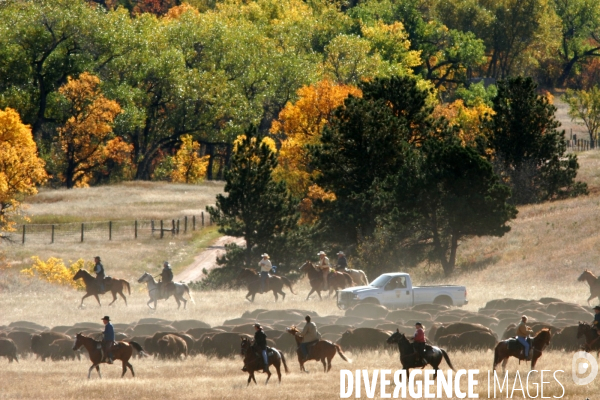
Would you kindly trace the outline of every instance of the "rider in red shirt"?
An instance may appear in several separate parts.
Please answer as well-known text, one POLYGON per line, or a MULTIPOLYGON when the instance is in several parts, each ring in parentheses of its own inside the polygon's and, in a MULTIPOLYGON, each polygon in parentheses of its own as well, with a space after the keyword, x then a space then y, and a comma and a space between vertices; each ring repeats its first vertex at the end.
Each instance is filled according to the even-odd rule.
POLYGON ((424 330, 422 325, 419 321, 415 325, 416 330, 413 339, 413 344, 416 354, 416 361, 417 365, 422 364, 426 341, 424 330))

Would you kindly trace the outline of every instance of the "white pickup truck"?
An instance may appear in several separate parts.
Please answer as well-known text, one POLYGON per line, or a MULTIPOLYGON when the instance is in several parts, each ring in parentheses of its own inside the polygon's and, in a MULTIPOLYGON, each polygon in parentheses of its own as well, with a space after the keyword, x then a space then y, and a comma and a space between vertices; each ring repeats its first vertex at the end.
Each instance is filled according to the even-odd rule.
POLYGON ((467 290, 465 286, 447 285, 425 286, 418 287, 414 286, 408 273, 385 273, 374 280, 367 286, 353 287, 338 291, 337 298, 338 307, 341 309, 346 309, 360 302, 380 304, 389 308, 407 308, 415 305, 428 303, 459 306, 468 304, 467 295, 467 290))

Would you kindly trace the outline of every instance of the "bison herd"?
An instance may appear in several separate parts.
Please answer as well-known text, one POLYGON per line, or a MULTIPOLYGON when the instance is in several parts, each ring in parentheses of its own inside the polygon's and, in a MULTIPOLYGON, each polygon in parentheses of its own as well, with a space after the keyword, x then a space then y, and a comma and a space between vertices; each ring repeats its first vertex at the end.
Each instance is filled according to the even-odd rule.
MULTIPOLYGON (((476 312, 441 305, 425 304, 402 310, 390 310, 377 304, 359 304, 345 311, 345 315, 331 315, 321 316, 312 311, 296 309, 278 310, 257 309, 244 312, 240 317, 227 320, 221 325, 212 327, 203 321, 191 320, 168 321, 156 318, 145 318, 130 324, 114 323, 117 340, 134 341, 143 345, 145 351, 159 359, 177 360, 201 354, 211 357, 231 357, 240 353, 240 336, 252 337, 254 331, 253 324, 258 321, 263 325, 270 345, 289 353, 295 352, 297 346, 293 337, 284 331, 292 324, 302 328, 305 315, 309 314, 317 325, 322 337, 340 345, 344 351, 359 352, 376 350, 385 351, 395 351, 385 341, 395 329, 412 335, 415 322, 419 321, 425 326, 428 341, 451 351, 492 350, 499 340, 514 336, 516 325, 524 313, 529 317, 528 324, 536 331, 547 327, 553 332, 549 350, 577 351, 583 344, 583 339, 576 338, 578 320, 590 321, 594 318, 590 308, 552 298, 544 298, 537 300, 504 299, 492 300, 476 312)), ((80 351, 73 351, 73 335, 79 332, 99 338, 104 327, 97 323, 79 323, 72 326, 57 326, 50 328, 27 321, 16 321, 7 326, 0 326, 0 355, 8 358, 9 362, 31 355, 44 361, 48 359, 55 361, 81 359, 80 351)))

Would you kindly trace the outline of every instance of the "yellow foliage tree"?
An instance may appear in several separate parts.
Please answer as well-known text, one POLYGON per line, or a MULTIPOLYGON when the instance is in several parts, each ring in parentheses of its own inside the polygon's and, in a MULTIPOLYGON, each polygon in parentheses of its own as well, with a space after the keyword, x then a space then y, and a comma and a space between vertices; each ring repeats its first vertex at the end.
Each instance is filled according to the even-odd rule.
POLYGON ((36 256, 32 256, 33 264, 30 268, 22 269, 21 273, 31 277, 35 277, 48 282, 73 287, 79 289, 83 289, 84 287, 82 280, 74 281, 73 278, 79 269, 84 269, 90 271, 93 269, 93 262, 86 262, 82 259, 80 259, 75 262, 70 262, 70 266, 66 266, 62 259, 52 257, 45 261, 36 256))
POLYGON ((173 170, 171 173, 171 179, 173 182, 192 183, 199 183, 203 181, 206 175, 209 160, 209 156, 200 157, 198 153, 200 149, 200 143, 193 141, 191 135, 184 135, 182 138, 182 145, 176 154, 173 158, 173 170))
POLYGON ((450 124, 459 128, 459 136, 462 142, 463 146, 475 146, 478 138, 486 135, 483 126, 483 122, 491 118, 494 114, 494 110, 481 101, 472 107, 467 107, 461 99, 448 104, 438 104, 434 111, 434 116, 439 117, 445 117, 450 123, 450 124))
POLYGON ((281 140, 281 146, 278 157, 278 165, 274 172, 275 179, 285 181, 291 194, 299 198, 303 198, 301 205, 302 217, 301 222, 310 222, 314 217, 311 213, 312 201, 316 199, 326 200, 335 198, 333 194, 327 192, 311 183, 316 176, 316 172, 309 168, 308 162, 307 145, 316 144, 320 141, 322 130, 331 117, 334 110, 343 104, 345 99, 349 96, 362 97, 362 92, 357 87, 333 83, 329 80, 323 80, 314 85, 306 86, 298 90, 299 99, 294 104, 288 103, 280 113, 278 120, 273 122, 271 133, 281 140))
POLYGON ((0 110, 0 237, 4 236, 1 232, 9 232, 14 230, 14 222, 11 217, 20 211, 20 200, 23 196, 37 193, 36 185, 46 182, 47 176, 44 168, 45 164, 38 156, 37 147, 34 141, 30 127, 22 123, 19 114, 13 109, 0 110))
POLYGON ((116 116, 121 112, 121 108, 117 102, 105 98, 102 94, 100 88, 100 79, 88 73, 82 73, 77 80, 69 77, 68 82, 58 90, 65 100, 65 112, 69 117, 66 123, 58 129, 58 141, 60 146, 59 157, 63 165, 62 177, 67 188, 78 186, 87 186, 89 180, 93 171, 101 167, 107 158, 106 145, 111 138, 112 130, 112 124, 116 116))

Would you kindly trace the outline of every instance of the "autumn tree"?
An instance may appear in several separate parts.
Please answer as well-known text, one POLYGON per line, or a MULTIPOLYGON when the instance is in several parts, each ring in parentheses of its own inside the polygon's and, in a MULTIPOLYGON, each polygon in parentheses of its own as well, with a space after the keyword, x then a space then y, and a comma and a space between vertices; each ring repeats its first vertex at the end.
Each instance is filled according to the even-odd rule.
POLYGON ((58 130, 58 144, 57 153, 62 165, 61 174, 66 187, 85 186, 90 178, 90 173, 102 166, 107 157, 106 150, 107 143, 111 138, 112 124, 116 116, 121 112, 121 108, 117 102, 105 98, 100 90, 100 78, 87 73, 82 73, 77 80, 69 77, 68 82, 58 90, 63 97, 62 102, 62 110, 67 120, 58 130))
POLYGON ((567 90, 563 98, 570 105, 569 114, 573 120, 582 120, 578 124, 586 126, 591 139, 597 141, 600 130, 600 89, 597 87, 592 87, 589 91, 583 90, 567 90))
POLYGON ((173 158, 173 170, 171 173, 171 179, 173 182, 194 183, 199 183, 203 181, 206 175, 208 163, 208 156, 201 157, 199 154, 200 144, 192 139, 191 135, 184 135, 182 138, 182 145, 173 158))
POLYGON ((23 124, 17 112, 11 109, 0 110, 0 239, 5 237, 3 233, 12 231, 15 227, 11 217, 19 211, 22 198, 27 195, 37 194, 36 185, 43 183, 47 177, 44 167, 44 163, 38 155, 37 147, 34 141, 30 127, 23 124))

